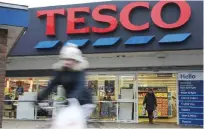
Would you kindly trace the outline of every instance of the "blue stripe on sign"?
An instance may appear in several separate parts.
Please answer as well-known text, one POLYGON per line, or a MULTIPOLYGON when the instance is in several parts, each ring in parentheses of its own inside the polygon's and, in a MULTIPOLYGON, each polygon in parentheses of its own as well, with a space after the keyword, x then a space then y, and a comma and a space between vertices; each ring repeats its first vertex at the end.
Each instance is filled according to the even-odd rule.
POLYGON ((123 44, 130 45, 144 44, 148 44, 147 43, 151 41, 149 40, 152 40, 154 36, 135 36, 130 38, 123 44))
MULTIPOLYGON (((193 102, 190 100, 179 100, 179 102, 193 102)), ((192 101, 195 102, 204 102, 202 101, 192 101)))
POLYGON ((190 112, 179 112, 179 114, 204 114, 202 113, 190 112))
POLYGON ((182 107, 185 108, 201 108, 203 107, 199 107, 187 106, 178 106, 182 108, 182 107))
POLYGON ((29 14, 27 10, 25 10, 10 8, 0 7, 0 17, 1 15, 0 21, 0 25, 6 25, 15 26, 24 27, 28 27, 29 21, 29 14))
POLYGON ((204 119, 200 119, 188 118, 178 118, 181 120, 202 120, 204 119))
POLYGON ((115 44, 119 41, 120 37, 113 37, 111 38, 101 38, 96 41, 91 45, 93 46, 111 46, 115 44))
POLYGON ((54 40, 56 41, 40 41, 35 47, 35 48, 40 49, 48 48, 52 48, 57 45, 60 41, 58 40, 54 40))
POLYGON ((194 97, 199 96, 204 96, 202 95, 178 95, 181 96, 194 96, 192 97, 196 96, 194 97))
POLYGON ((164 36, 159 42, 160 43, 170 43, 177 42, 181 42, 187 39, 191 34, 192 33, 184 33, 182 34, 169 34, 164 36))
POLYGON ((82 47, 87 43, 89 39, 82 39, 80 40, 69 40, 63 45, 67 45, 68 43, 72 43, 78 46, 78 47, 82 47))

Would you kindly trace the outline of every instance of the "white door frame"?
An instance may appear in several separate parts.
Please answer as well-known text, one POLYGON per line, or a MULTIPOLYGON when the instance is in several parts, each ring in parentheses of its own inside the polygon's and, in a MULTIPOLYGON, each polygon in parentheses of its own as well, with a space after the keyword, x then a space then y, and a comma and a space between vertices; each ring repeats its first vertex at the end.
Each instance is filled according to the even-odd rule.
MULTIPOLYGON (((134 73, 123 73, 125 74, 120 73, 118 74, 116 74, 116 75, 118 79, 118 83, 119 85, 120 77, 123 76, 133 76, 134 78, 133 91, 134 99, 131 101, 128 102, 133 103, 134 103, 134 111, 133 109, 134 115, 133 120, 127 121, 123 120, 119 120, 119 114, 117 114, 117 118, 118 122, 133 123, 137 122, 136 121, 137 116, 136 118, 137 113, 136 115, 135 110, 136 103, 135 100, 137 100, 135 88, 136 88, 136 84, 135 75, 134 73)), ((118 112, 119 110, 119 103, 121 102, 117 102, 118 107, 117 108, 117 113, 120 113, 118 112)))

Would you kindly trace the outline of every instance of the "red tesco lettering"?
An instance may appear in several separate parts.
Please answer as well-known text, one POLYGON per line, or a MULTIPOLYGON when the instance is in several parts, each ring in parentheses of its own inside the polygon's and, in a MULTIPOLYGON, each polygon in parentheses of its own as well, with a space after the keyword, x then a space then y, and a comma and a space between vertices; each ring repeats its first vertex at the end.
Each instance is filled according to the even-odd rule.
MULTIPOLYGON (((112 11, 117 14, 117 9, 116 5, 110 4, 108 5, 100 5, 94 8, 91 13, 91 11, 89 7, 69 8, 67 10, 67 34, 84 34, 92 32, 97 33, 107 33, 115 31, 119 24, 117 19, 113 16, 105 15, 106 14, 101 14, 101 11, 105 10, 112 11), (109 24, 109 26, 105 28, 101 28, 94 26, 86 26, 82 28, 76 28, 77 23, 81 23, 85 24, 87 20, 83 17, 77 18, 76 15, 78 13, 84 13, 91 14, 93 19, 98 22, 107 23, 109 24)), ((191 14, 191 9, 189 5, 186 1, 160 1, 152 8, 151 13, 151 18, 155 25, 161 28, 166 29, 171 29, 178 28, 182 26, 187 23, 190 18, 191 14), (171 3, 177 4, 180 9, 180 15, 179 19, 175 22, 170 24, 163 21, 161 14, 163 7, 171 3)), ((129 18, 131 11, 136 8, 141 7, 149 10, 150 8, 149 2, 132 2, 128 4, 120 11, 119 20, 122 26, 126 29, 132 31, 140 31, 144 30, 149 29, 149 21, 141 25, 136 25, 132 23, 131 22, 129 18)), ((44 16, 47 18, 46 25, 46 35, 50 35, 51 36, 56 35, 55 28, 55 16, 58 15, 65 16, 66 11, 64 10, 66 9, 57 9, 55 10, 47 10, 37 11, 37 17, 41 17, 44 16)))
POLYGON ((55 10, 48 10, 38 11, 37 13, 37 17, 45 16, 47 17, 46 30, 46 35, 55 35, 55 15, 65 15, 65 10, 63 9, 59 9, 55 10))

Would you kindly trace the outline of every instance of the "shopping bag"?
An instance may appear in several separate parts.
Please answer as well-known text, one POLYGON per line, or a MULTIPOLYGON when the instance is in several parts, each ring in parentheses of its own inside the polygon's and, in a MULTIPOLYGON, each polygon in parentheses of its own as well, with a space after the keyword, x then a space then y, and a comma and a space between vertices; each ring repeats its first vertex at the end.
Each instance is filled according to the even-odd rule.
POLYGON ((86 104, 81 106, 83 110, 85 119, 89 119, 91 116, 93 112, 96 107, 96 105, 94 104, 86 104))
POLYGON ((74 99, 70 99, 68 100, 69 102, 69 106, 65 108, 60 111, 59 112, 56 116, 55 120, 53 121, 51 129, 84 129, 88 128, 86 126, 86 119, 85 119, 83 110, 80 105, 78 101, 79 100, 74 99))
POLYGON ((144 115, 145 117, 146 113, 146 106, 144 104, 142 111, 142 115, 144 115))
POLYGON ((158 113, 157 110, 154 110, 153 113, 153 117, 156 118, 158 117, 158 113))

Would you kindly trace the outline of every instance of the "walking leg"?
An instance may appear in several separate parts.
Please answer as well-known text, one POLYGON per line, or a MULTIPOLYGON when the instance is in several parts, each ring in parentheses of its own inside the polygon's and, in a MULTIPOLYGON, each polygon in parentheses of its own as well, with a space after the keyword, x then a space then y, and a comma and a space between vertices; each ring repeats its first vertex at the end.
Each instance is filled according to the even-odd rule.
POLYGON ((153 111, 152 110, 148 110, 148 116, 150 125, 151 124, 153 124, 153 111))

